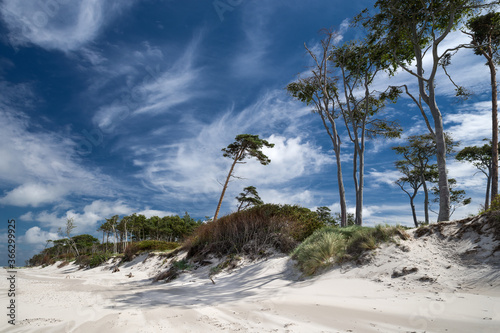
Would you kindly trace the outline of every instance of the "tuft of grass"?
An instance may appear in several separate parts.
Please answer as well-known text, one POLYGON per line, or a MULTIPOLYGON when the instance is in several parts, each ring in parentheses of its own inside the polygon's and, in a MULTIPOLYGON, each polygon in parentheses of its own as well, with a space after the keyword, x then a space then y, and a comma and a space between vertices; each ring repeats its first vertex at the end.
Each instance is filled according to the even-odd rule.
POLYGON ((331 227, 327 227, 317 230, 309 237, 292 251, 291 255, 293 259, 297 260, 297 265, 302 272, 307 275, 313 275, 322 269, 330 266, 336 263, 344 262, 350 260, 358 260, 367 251, 376 249, 382 243, 392 241, 396 235, 402 239, 407 239, 410 237, 401 226, 386 226, 378 225, 374 228, 368 227, 351 226, 343 228, 331 227))
POLYGON ((322 268, 330 266, 335 260, 335 258, 344 255, 346 244, 346 240, 345 236, 338 232, 337 228, 331 227, 326 227, 316 231, 308 238, 297 247, 296 247, 292 253, 292 258, 296 259, 300 270, 307 275, 312 275, 322 268))
POLYGON ((170 251, 175 249, 179 247, 179 243, 175 242, 169 242, 153 240, 146 240, 142 241, 131 243, 125 248, 123 256, 123 261, 131 261, 137 254, 141 252, 154 251, 170 251))
POLYGON ((176 270, 181 271, 188 270, 192 268, 192 267, 187 260, 183 259, 179 261, 174 261, 173 260, 172 265, 176 270))

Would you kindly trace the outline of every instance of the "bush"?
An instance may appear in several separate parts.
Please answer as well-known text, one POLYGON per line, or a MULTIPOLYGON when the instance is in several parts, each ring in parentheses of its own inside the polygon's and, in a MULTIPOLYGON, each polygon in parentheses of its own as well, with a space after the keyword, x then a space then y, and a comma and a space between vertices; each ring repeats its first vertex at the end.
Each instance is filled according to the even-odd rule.
POLYGON ((90 264, 90 256, 86 255, 81 255, 77 257, 75 261, 75 264, 79 265, 80 268, 85 268, 89 266, 90 264))
POLYGON ((98 266, 102 264, 108 260, 110 256, 106 253, 100 253, 98 254, 94 254, 90 259, 88 264, 90 268, 93 268, 98 266))
POLYGON ((250 208, 239 212, 224 216, 214 222, 209 222, 200 226, 185 244, 189 258, 198 255, 202 257, 209 253, 221 256, 238 253, 257 254, 262 255, 268 247, 273 247, 280 251, 287 253, 293 249, 297 243, 309 236, 315 230, 323 226, 316 213, 298 206, 267 204, 250 208))
POLYGON ((138 247, 138 251, 165 251, 172 250, 176 249, 179 245, 179 243, 154 240, 145 240, 133 243, 132 244, 138 247))
POLYGON ((496 196, 491 202, 488 209, 484 210, 481 210, 479 214, 482 214, 495 211, 500 211, 500 194, 496 196))
POLYGON ((139 247, 134 243, 131 243, 126 247, 124 251, 124 255, 123 260, 126 261, 131 261, 139 251, 139 247))
POLYGON ((409 236, 402 227, 398 226, 394 227, 378 225, 375 228, 367 227, 352 226, 343 228, 328 227, 317 230, 292 252, 292 258, 297 259, 297 264, 300 270, 307 275, 312 275, 322 268, 328 267, 330 265, 348 260, 357 260, 368 250, 373 250, 377 248, 380 243, 391 241, 394 236, 398 236, 402 239, 408 239, 409 236))
POLYGON ((320 269, 328 266, 335 261, 335 257, 343 255, 346 245, 346 238, 334 227, 327 227, 316 231, 296 248, 292 253, 292 258, 297 260, 299 269, 307 275, 311 275, 315 273, 320 269))

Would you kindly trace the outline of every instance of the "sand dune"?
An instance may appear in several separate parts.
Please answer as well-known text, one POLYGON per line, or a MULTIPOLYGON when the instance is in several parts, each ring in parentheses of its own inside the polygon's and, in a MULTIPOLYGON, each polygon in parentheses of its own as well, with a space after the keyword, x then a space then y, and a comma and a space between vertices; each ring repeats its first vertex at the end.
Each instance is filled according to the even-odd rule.
MULTIPOLYGON (((217 274, 213 279, 215 284, 208 278, 211 265, 204 266, 185 273, 170 283, 152 283, 151 278, 168 267, 164 257, 156 255, 141 255, 132 262, 120 266, 120 272, 112 273, 113 263, 90 270, 79 270, 74 264, 58 269, 56 265, 43 268, 20 269, 17 275, 17 303, 16 326, 9 325, 5 319, 0 323, 0 331, 5 332, 288 332, 498 332, 500 327, 500 255, 498 227, 484 219, 476 218, 456 222, 433 225, 427 230, 411 231, 412 239, 385 245, 368 255, 363 265, 342 265, 313 278, 302 279, 289 257, 277 254, 268 258, 255 261, 244 260, 238 268, 217 274)), ((4 310, 8 301, 6 292, 0 298, 4 310)), ((7 287, 6 278, 2 277, 0 287, 3 291, 7 287)))

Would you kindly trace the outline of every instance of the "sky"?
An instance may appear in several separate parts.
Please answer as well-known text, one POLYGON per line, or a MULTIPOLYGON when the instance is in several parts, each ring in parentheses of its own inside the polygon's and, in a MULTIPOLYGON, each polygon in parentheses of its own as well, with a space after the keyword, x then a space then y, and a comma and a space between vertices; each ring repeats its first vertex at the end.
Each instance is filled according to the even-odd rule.
MULTIPOLYGON (((241 178, 230 182, 220 214, 227 214, 237 209, 236 197, 245 186, 254 185, 265 203, 296 204, 312 209, 327 205, 334 213, 339 211, 335 161, 330 141, 317 114, 311 113, 311 108, 292 99, 285 91, 286 85, 307 74, 312 63, 303 46, 318 49, 323 27, 338 31, 337 45, 363 36, 363 31, 349 25, 355 15, 373 6, 374 1, 301 0, 71 0, 5 0, 0 3, 0 234, 0 253, 6 253, 8 219, 16 219, 16 264, 20 264, 45 247, 48 239, 58 239, 57 230, 65 225, 67 218, 73 218, 76 225, 75 234, 87 233, 98 237, 97 228, 110 216, 136 213, 148 216, 182 215, 186 212, 198 220, 213 215, 232 160, 223 157, 221 151, 240 133, 256 134, 274 144, 274 148, 263 151, 272 161, 267 167, 251 160, 237 166, 235 173, 241 178)), ((393 166, 398 157, 390 147, 403 144, 407 136, 427 133, 422 117, 410 100, 403 97, 395 104, 388 105, 382 114, 387 119, 399 121, 404 130, 403 138, 394 140, 375 139, 367 143, 364 209, 364 225, 383 223, 412 225, 408 196, 393 182, 400 176, 393 166)), ((437 80, 438 102, 447 131, 464 146, 483 144, 482 139, 491 136, 491 102, 489 72, 484 60, 469 50, 460 50, 453 58, 449 71, 456 83, 465 86, 475 94, 465 102, 456 101, 453 85, 440 73, 437 80)), ((470 205, 457 209, 452 217, 458 219, 478 212, 484 200, 486 179, 472 166, 450 159, 447 166, 450 174, 473 200, 470 205)), ((354 212, 354 190, 352 178, 352 149, 344 132, 343 167, 349 211, 354 212)), ((382 74, 373 86, 382 91, 387 85, 407 83, 411 89, 416 89, 416 80, 402 71, 392 77, 382 74)), ((468 41, 458 30, 446 38, 443 48, 468 41)), ((417 214, 423 220, 421 195, 417 199, 417 214)))

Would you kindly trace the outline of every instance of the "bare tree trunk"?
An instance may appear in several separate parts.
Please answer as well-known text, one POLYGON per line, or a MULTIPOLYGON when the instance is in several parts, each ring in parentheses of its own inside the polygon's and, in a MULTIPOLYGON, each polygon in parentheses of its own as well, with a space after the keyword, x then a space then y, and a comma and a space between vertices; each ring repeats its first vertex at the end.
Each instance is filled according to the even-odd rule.
MULTIPOLYGON (((422 172, 421 176, 421 180, 424 192, 424 222, 425 224, 429 224, 429 195, 426 180, 424 175, 422 172)), ((423 165, 421 163, 421 169, 423 173, 425 169, 423 165)))
POLYGON ((216 211, 214 215, 213 221, 215 222, 219 213, 224 196, 231 176, 235 166, 237 162, 241 155, 241 153, 239 153, 235 158, 232 164, 229 172, 224 185, 218 204, 216 211))
POLYGON ((491 56, 488 63, 490 70, 491 81, 492 91, 492 162, 491 185, 491 202, 498 194, 498 154, 498 129, 497 98, 498 90, 497 92, 496 73, 496 69, 491 56))
POLYGON ((486 199, 485 197, 484 211, 485 209, 486 211, 489 207, 489 200, 491 184, 491 173, 490 173, 487 178, 486 199))
POLYGON ((422 52, 418 44, 414 45, 417 63, 417 75, 420 95, 429 108, 434 121, 434 131, 436 147, 436 155, 438 170, 438 185, 440 198, 439 203, 439 208, 438 221, 448 221, 450 216, 450 192, 448 182, 446 166, 446 146, 442 116, 435 99, 435 89, 434 82, 439 62, 438 49, 438 44, 435 40, 432 46, 433 66, 428 80, 423 80, 423 59, 422 52))
POLYGON ((415 206, 414 203, 414 197, 416 196, 410 196, 410 202, 412 213, 413 218, 415 227, 418 227, 418 223, 417 219, 415 206))

